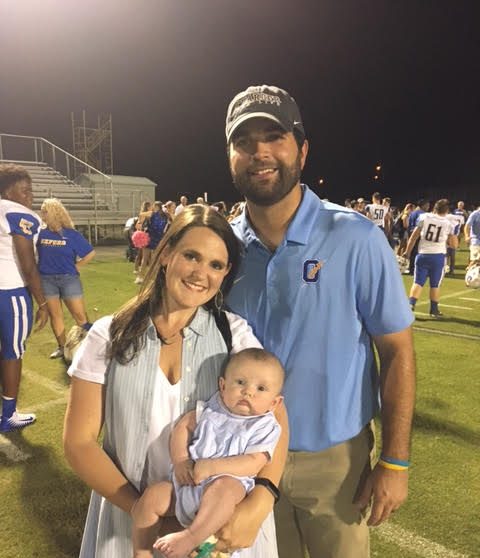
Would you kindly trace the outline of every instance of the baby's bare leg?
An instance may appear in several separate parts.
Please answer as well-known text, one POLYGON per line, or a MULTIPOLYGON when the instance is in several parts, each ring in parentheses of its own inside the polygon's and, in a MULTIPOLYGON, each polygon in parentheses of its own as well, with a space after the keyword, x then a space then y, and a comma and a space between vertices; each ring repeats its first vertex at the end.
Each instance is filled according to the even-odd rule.
POLYGON ((153 556, 153 544, 157 538, 162 519, 170 511, 173 495, 173 487, 171 483, 166 482, 162 482, 151 486, 146 489, 135 506, 132 513, 133 522, 132 529, 132 538, 134 558, 148 558, 153 556))
POLYGON ((239 480, 232 477, 225 476, 217 479, 207 486, 201 500, 200 507, 192 525, 183 531, 167 535, 158 539, 154 546, 168 558, 183 558, 191 553, 197 546, 227 523, 233 514, 235 507, 245 496, 245 489, 239 480))

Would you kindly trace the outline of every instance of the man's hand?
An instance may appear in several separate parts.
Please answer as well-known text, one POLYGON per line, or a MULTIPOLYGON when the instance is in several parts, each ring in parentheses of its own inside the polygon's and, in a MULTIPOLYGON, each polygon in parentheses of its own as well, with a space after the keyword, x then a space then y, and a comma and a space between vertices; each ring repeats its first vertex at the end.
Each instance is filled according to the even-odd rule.
POLYGON ((402 471, 396 471, 387 469, 377 464, 366 480, 362 490, 355 502, 356 506, 361 510, 366 509, 371 499, 373 499, 370 517, 367 523, 370 526, 377 526, 388 519, 392 513, 396 511, 402 504, 406 500, 408 492, 408 470, 402 471))
POLYGON ((194 472, 194 462, 190 459, 175 464, 173 468, 175 477, 177 481, 180 485, 194 485, 193 470, 194 472))
POLYGON ((49 315, 47 306, 46 304, 41 306, 37 309, 37 311, 35 317, 35 325, 36 323, 35 331, 39 331, 40 330, 45 326, 48 321, 49 315))
POLYGON ((204 480, 205 480, 214 474, 212 470, 211 464, 211 460, 207 459, 201 459, 196 461, 193 469, 193 478, 194 484, 198 485, 204 480))

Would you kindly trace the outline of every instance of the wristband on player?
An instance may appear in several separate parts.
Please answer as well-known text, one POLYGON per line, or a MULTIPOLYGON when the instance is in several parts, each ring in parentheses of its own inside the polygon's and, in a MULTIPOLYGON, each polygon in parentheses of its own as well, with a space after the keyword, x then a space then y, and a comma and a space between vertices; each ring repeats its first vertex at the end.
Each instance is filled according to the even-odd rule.
POLYGON ((410 462, 406 460, 401 460, 381 455, 379 459, 378 464, 384 468, 391 470, 402 471, 407 470, 410 466, 410 462))
POLYGON ((264 477, 256 477, 255 480, 255 485, 259 485, 263 486, 271 493, 274 498, 274 502, 275 504, 279 501, 280 497, 280 492, 277 486, 275 486, 273 482, 269 479, 264 477))
POLYGON ((47 301, 45 300, 42 304, 38 305, 38 307, 39 309, 46 305, 47 305, 47 301))

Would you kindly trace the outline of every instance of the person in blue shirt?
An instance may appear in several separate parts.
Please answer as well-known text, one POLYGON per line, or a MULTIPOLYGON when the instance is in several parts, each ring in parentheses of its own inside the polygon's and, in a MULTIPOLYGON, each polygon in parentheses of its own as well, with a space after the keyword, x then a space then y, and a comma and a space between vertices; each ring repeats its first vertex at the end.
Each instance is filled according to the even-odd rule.
POLYGON ((281 498, 275 509, 280 557, 325 556, 332 558, 366 558, 369 554, 368 525, 376 526, 388 519, 407 497, 410 436, 414 406, 415 368, 411 326, 413 319, 395 257, 382 231, 366 218, 349 209, 319 199, 300 179, 309 149, 298 106, 287 92, 275 86, 253 86, 238 94, 229 105, 226 122, 227 149, 232 177, 237 190, 246 198, 246 211, 231 224, 245 248, 242 263, 227 301, 231 309, 247 319, 262 345, 280 359, 286 371, 284 394, 289 417, 290 438, 289 455, 280 486, 281 498), (374 443, 371 421, 380 409, 382 424, 382 455, 376 463, 371 461, 374 443), (379 371, 375 360, 374 346, 379 354, 379 371), (368 505, 372 501, 371 513, 366 521, 368 505))
POLYGON ((480 206, 478 206, 476 210, 471 213, 466 221, 464 235, 466 243, 470 245, 470 258, 469 263, 471 264, 476 261, 480 259, 480 206))
POLYGON ((45 226, 40 231, 37 243, 38 263, 42 286, 47 302, 51 325, 58 344, 57 349, 51 354, 49 358, 63 358, 65 341, 66 336, 62 305, 63 301, 77 325, 87 330, 91 325, 87 317, 79 271, 81 267, 91 261, 95 254, 92 245, 75 229, 71 218, 61 201, 55 198, 49 198, 44 200, 41 207, 41 216, 45 226))

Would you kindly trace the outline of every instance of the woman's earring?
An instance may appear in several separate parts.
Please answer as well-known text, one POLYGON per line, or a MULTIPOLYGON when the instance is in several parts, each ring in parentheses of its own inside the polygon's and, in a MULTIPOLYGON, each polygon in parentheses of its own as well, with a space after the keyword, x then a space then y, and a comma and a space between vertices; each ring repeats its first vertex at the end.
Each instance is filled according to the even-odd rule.
POLYGON ((224 298, 222 290, 220 289, 216 294, 214 298, 214 305, 218 312, 220 312, 223 306, 224 300, 224 298))

